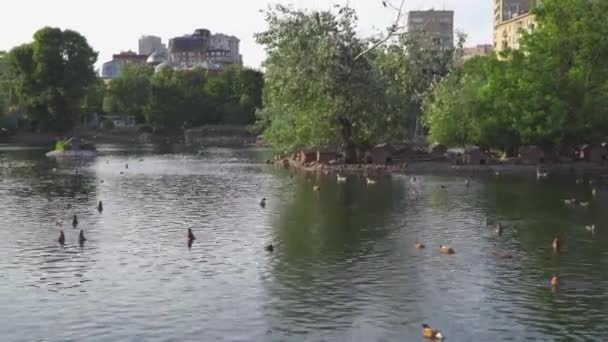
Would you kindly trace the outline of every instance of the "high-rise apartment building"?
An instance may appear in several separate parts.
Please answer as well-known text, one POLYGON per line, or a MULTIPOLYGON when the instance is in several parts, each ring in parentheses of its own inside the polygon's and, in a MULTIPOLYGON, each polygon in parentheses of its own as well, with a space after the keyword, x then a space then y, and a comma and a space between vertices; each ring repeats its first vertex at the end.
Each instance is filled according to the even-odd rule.
POLYGON ((166 46, 162 43, 162 39, 160 37, 149 35, 144 35, 139 40, 139 51, 138 51, 140 55, 145 55, 150 56, 153 52, 166 53, 166 46))
POLYGON ((537 23, 535 18, 531 11, 532 9, 540 4, 541 0, 494 0, 494 49, 498 52, 508 49, 519 49, 522 32, 533 32, 536 28, 537 23))
POLYGON ((439 11, 431 9, 426 11, 410 11, 408 17, 408 31, 413 37, 428 40, 431 45, 442 51, 454 50, 454 11, 439 11))

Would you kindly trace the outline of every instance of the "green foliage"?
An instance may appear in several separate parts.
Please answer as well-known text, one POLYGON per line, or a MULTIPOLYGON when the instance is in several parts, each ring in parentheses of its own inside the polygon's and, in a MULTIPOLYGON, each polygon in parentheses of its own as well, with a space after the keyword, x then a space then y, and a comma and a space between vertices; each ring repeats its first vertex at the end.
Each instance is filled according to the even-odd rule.
POLYGON ((299 145, 317 145, 343 143, 349 148, 354 144, 373 141, 384 132, 383 114, 385 107, 382 98, 383 88, 370 58, 354 58, 368 49, 368 41, 359 38, 355 32, 357 21, 354 11, 343 7, 337 15, 330 12, 307 12, 278 5, 266 13, 268 30, 256 35, 257 42, 265 46, 268 57, 265 62, 266 72, 263 120, 271 123, 265 132, 265 138, 278 148, 289 149, 299 145))
POLYGON ((55 151, 62 152, 71 150, 72 140, 71 138, 65 138, 67 139, 62 139, 57 141, 55 144, 55 151))
MULTIPOLYGON (((64 138, 66 139, 61 139, 57 141, 56 141, 54 150, 59 152, 63 152, 72 150, 73 146, 73 138, 64 138)), ((82 140, 79 145, 79 149, 82 150, 92 151, 96 150, 96 148, 94 143, 90 141, 82 140)))
POLYGON ((106 92, 106 87, 105 82, 101 79, 97 79, 95 82, 88 86, 86 92, 82 105, 82 110, 84 114, 98 113, 102 112, 103 103, 106 92))
POLYGON ((22 45, 15 48, 9 53, 9 61, 15 76, 15 89, 21 103, 26 108, 29 119, 39 128, 60 131, 66 131, 72 129, 80 120, 82 112, 82 103, 90 86, 96 82, 96 77, 93 67, 98 55, 88 44, 85 38, 75 31, 46 27, 36 32, 32 43, 22 45))
POLYGON ((9 61, 8 54, 4 51, 0 51, 0 114, 6 114, 10 105, 13 82, 13 78, 9 61))
POLYGON ((119 77, 110 81, 108 92, 108 103, 104 103, 104 109, 111 113, 117 113, 123 115, 130 115, 134 116, 138 122, 143 122, 146 108, 150 101, 151 83, 151 78, 154 73, 154 69, 146 65, 128 65, 123 68, 119 77))
POLYGON ((232 66, 227 68, 224 72, 214 77, 210 77, 205 85, 205 91, 208 95, 218 117, 222 117, 222 123, 244 125, 253 124, 256 118, 255 115, 256 110, 262 106, 262 93, 264 85, 264 78, 261 72, 251 69, 243 68, 239 66, 232 66))
POLYGON ((104 111, 118 114, 135 116, 138 122, 147 123, 157 128, 172 130, 201 125, 222 123, 246 125, 255 122, 255 110, 260 107, 262 100, 263 74, 257 71, 236 66, 227 68, 218 75, 208 76, 205 69, 185 70, 175 70, 166 68, 156 73, 149 66, 127 66, 122 72, 120 76, 110 82, 108 94, 104 99, 102 106, 104 111))
POLYGON ((208 98, 204 91, 204 86, 206 79, 206 72, 202 69, 187 71, 177 71, 170 69, 164 69, 154 75, 151 81, 151 92, 150 101, 146 110, 146 118, 148 123, 155 127, 169 129, 177 129, 185 127, 217 122, 218 118, 213 117, 211 112, 208 98))
POLYGON ((535 10, 539 24, 538 30, 532 34, 525 34, 521 51, 512 51, 504 55, 502 61, 493 57, 477 59, 466 63, 462 72, 454 73, 437 85, 425 104, 426 121, 434 141, 452 144, 477 144, 496 147, 508 148, 523 144, 532 144, 548 146, 563 143, 571 144, 602 139, 608 130, 608 62, 604 57, 608 51, 608 23, 603 16, 608 10, 608 2, 579 0, 546 0, 535 10))

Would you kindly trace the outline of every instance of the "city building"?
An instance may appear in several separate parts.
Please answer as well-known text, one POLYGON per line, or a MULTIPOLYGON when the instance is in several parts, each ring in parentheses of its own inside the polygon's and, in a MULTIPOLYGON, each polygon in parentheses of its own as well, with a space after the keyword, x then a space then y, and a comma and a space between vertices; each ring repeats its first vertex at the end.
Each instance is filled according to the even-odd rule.
POLYGON ((119 76, 121 72, 123 67, 127 65, 133 65, 137 64, 141 65, 146 64, 148 57, 147 55, 141 55, 131 51, 126 52, 122 52, 119 54, 114 54, 112 60, 103 64, 102 67, 102 78, 110 79, 115 78, 119 76))
POLYGON ((242 57, 239 51, 239 39, 235 37, 219 33, 212 35, 210 31, 206 29, 197 29, 193 34, 172 38, 169 42, 169 48, 167 62, 159 64, 158 67, 164 67, 169 66, 178 69, 191 69, 200 67, 211 70, 221 70, 227 65, 235 64, 242 65, 242 57))
POLYGON ((155 52, 166 53, 167 47, 162 43, 162 39, 159 37, 151 35, 145 35, 140 38, 138 43, 139 47, 138 51, 140 55, 146 55, 148 56, 155 52))
POLYGON ((485 56, 490 55, 493 51, 493 45, 489 44, 481 44, 483 45, 479 45, 472 47, 464 47, 462 50, 461 54, 461 58, 462 62, 465 62, 470 59, 476 57, 485 56))
POLYGON ((422 39, 428 40, 431 45, 442 51, 454 50, 454 11, 439 11, 431 9, 426 11, 410 11, 408 17, 408 32, 413 36, 422 39))
POLYGON ((494 50, 500 52, 509 49, 519 49, 520 45, 520 41, 524 32, 533 33, 537 24, 535 17, 531 12, 533 8, 540 4, 541 0, 495 0, 494 15, 494 50))

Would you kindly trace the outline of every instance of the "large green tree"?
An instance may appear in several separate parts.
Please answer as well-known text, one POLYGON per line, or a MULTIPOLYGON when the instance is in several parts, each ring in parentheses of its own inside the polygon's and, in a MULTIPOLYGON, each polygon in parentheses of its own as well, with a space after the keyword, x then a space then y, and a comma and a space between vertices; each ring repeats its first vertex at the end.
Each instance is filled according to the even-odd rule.
POLYGON ((36 32, 32 43, 21 45, 10 51, 9 59, 16 78, 15 88, 20 101, 25 107, 28 117, 37 128, 61 131, 68 131, 80 122, 82 111, 82 102, 90 86, 96 82, 94 67, 97 58, 97 54, 89 45, 84 37, 75 31, 46 27, 36 32))
POLYGON ((342 144, 345 148, 347 161, 353 161, 355 144, 373 142, 384 133, 387 124, 399 124, 386 121, 383 84, 373 64, 373 51, 367 51, 372 42, 360 38, 356 33, 357 17, 351 8, 341 8, 337 14, 328 11, 318 12, 307 12, 278 5, 266 12, 266 19, 269 26, 267 30, 256 35, 257 42, 264 45, 268 56, 264 64, 266 68, 265 85, 265 107, 262 118, 271 124, 265 132, 266 138, 277 147, 288 149, 300 145, 342 144))

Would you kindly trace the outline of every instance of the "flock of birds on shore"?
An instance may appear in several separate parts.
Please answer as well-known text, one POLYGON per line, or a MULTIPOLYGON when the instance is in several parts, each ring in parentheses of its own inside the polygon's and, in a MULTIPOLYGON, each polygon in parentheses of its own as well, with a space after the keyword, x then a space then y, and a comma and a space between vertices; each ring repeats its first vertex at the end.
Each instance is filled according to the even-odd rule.
MULTIPOLYGON (((444 335, 440 330, 433 328, 426 324, 422 324, 422 336, 431 340, 440 341, 444 339, 444 335)), ((582 201, 575 198, 572 198, 563 200, 564 204, 571 206, 589 207, 590 202, 586 201, 582 201)), ((485 226, 494 228, 494 232, 499 236, 503 234, 505 226, 500 223, 489 225, 486 219, 485 226)), ((456 252, 451 246, 445 245, 440 245, 438 251, 444 255, 454 255, 456 252)), ((560 277, 557 273, 552 275, 549 283, 554 291, 560 286, 560 277)), ((551 245, 554 253, 559 253, 561 249, 561 241, 559 237, 555 237, 551 245)), ((189 249, 191 247, 196 238, 191 228, 187 229, 187 243, 189 249)), ((78 240, 80 246, 83 246, 87 240, 84 234, 84 230, 80 229, 78 240)), ((62 247, 66 242, 64 231, 60 229, 60 235, 57 240, 62 247)), ((349 177, 337 173, 337 183, 346 183, 349 177)), ((74 229, 78 228, 79 222, 77 215, 73 215, 72 222, 72 226, 74 229)), ((548 173, 537 170, 537 179, 548 178, 548 173)), ((420 250, 425 249, 426 245, 420 241, 414 244, 415 249, 420 250)), ((271 253, 274 251, 274 246, 271 242, 264 247, 265 251, 271 253)), ((366 185, 375 185, 378 181, 366 176, 366 185)), ((594 235, 597 227, 593 224, 584 227, 594 235)), ((101 215, 104 209, 102 201, 98 201, 97 210, 101 215)), ((267 199, 263 197, 259 203, 261 208, 265 208, 267 204, 267 199)), ((503 253, 498 256, 505 259, 511 259, 512 255, 508 253, 503 253)), ((470 179, 465 177, 464 186, 468 188, 470 185, 470 179)), ((319 185, 313 185, 313 191, 317 192, 321 189, 319 185)), ((597 192, 594 186, 591 191, 592 197, 596 196, 597 192)), ((417 181, 416 177, 411 177, 409 182, 416 183, 417 181)), ((593 180, 589 182, 593 187, 596 183, 593 180)), ((583 180, 577 179, 576 183, 581 184, 583 180)), ((495 170, 495 176, 500 176, 499 172, 495 170)), ((441 185, 441 189, 447 189, 445 185, 441 185)), ((63 224, 58 222, 57 226, 62 227, 63 224)), ((124 169, 128 169, 128 164, 126 164, 124 169)))

